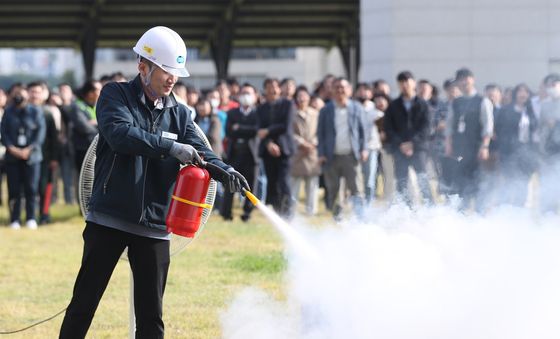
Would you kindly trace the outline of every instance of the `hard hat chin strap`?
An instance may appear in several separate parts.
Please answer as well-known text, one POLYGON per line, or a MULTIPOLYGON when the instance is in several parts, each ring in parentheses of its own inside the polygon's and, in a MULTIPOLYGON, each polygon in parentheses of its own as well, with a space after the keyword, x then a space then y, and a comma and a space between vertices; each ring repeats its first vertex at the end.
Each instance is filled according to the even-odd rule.
POLYGON ((150 87, 151 81, 151 77, 156 66, 154 65, 150 65, 149 63, 148 68, 149 66, 149 71, 147 75, 145 77, 141 77, 144 84, 145 90, 150 98, 156 98, 157 100, 157 93, 150 87))

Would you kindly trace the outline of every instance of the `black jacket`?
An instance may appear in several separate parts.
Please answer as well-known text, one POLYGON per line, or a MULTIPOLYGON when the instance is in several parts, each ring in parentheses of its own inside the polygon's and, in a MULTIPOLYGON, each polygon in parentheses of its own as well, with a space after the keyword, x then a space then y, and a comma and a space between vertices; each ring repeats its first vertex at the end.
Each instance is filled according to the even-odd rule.
MULTIPOLYGON (((231 161, 234 154, 234 149, 238 143, 245 143, 253 156, 255 158, 256 152, 253 152, 253 145, 257 132, 257 114, 255 109, 253 109, 246 115, 242 113, 240 108, 236 108, 229 111, 226 126, 226 136, 228 140, 228 144, 226 152, 227 158, 231 161), (238 128, 234 130, 233 126, 238 123, 238 128)), ((253 158, 256 164, 256 159, 253 158)))
POLYGON ((295 113, 295 107, 292 101, 282 98, 270 103, 268 102, 261 105, 257 108, 258 129, 266 128, 269 130, 267 137, 262 140, 259 146, 259 156, 263 156, 268 153, 266 146, 267 146, 270 141, 275 142, 280 148, 283 156, 290 157, 295 151, 295 144, 293 136, 293 121, 295 113))
MULTIPOLYGON (((521 143, 519 140, 519 124, 522 116, 521 112, 515 110, 514 105, 511 104, 504 107, 496 114, 497 118, 495 124, 496 139, 498 151, 502 156, 508 156, 520 149, 521 143)), ((533 135, 537 132, 538 126, 537 119, 529 102, 527 109, 527 114, 529 118, 529 137, 528 144, 531 146, 535 146, 533 142, 533 135)))
MULTIPOLYGON (((40 108, 29 104, 22 108, 18 108, 13 105, 8 106, 2 118, 1 125, 1 131, 2 143, 7 147, 14 146, 22 148, 32 146, 32 150, 28 160, 26 162, 29 164, 39 163, 43 160, 42 145, 44 143, 46 131, 44 114, 40 108), (20 137, 20 134, 26 137, 20 137), (19 142, 25 142, 21 145, 19 142)), ((20 160, 7 151, 5 157, 6 163, 12 163, 20 161, 20 160)))
POLYGON ((167 208, 180 164, 177 159, 169 155, 169 151, 174 141, 191 145, 203 154, 205 160, 226 169, 230 167, 218 159, 197 135, 190 113, 184 105, 178 105, 173 95, 168 97, 162 112, 153 117, 147 105, 142 102, 143 92, 140 78, 136 77, 133 81, 126 83, 113 82, 104 86, 97 104, 97 117, 99 129, 99 139, 97 147, 95 167, 95 176, 91 198, 89 204, 90 211, 96 211, 132 223, 164 230, 167 208))
POLYGON ((427 103, 423 100, 417 97, 413 98, 411 107, 409 112, 405 108, 403 98, 401 96, 391 102, 385 114, 384 126, 388 141, 394 151, 398 151, 401 143, 412 141, 415 150, 427 150, 429 146, 430 132, 430 116, 427 103))

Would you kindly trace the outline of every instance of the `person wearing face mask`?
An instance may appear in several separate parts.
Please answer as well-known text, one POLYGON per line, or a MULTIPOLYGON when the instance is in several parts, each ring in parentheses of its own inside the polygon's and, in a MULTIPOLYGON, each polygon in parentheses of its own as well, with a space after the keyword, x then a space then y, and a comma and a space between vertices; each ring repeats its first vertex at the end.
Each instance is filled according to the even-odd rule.
POLYGON ((26 226, 30 229, 37 229, 37 223, 35 218, 36 212, 36 199, 38 192, 40 169, 40 165, 43 158, 42 151, 42 145, 45 139, 46 128, 44 116, 38 107, 28 104, 28 91, 23 86, 14 88, 10 92, 11 103, 7 107, 1 123, 2 142, 7 151, 5 160, 8 183, 10 214, 10 228, 15 229, 20 229, 21 197, 21 191, 24 190, 26 213, 26 226))
MULTIPOLYGON (((253 191, 256 185, 255 181, 258 169, 258 154, 256 134, 257 134, 257 117, 255 105, 256 101, 256 90, 251 84, 244 84, 241 88, 238 97, 240 107, 228 111, 226 134, 228 141, 226 153, 227 163, 232 166, 238 169, 241 174, 248 180, 253 191)), ((226 220, 233 220, 232 209, 233 193, 227 193, 224 195, 221 213, 222 217, 226 220)), ((249 220, 253 205, 248 199, 245 199, 241 220, 245 222, 249 220)))
POLYGON ((235 191, 249 188, 244 177, 232 167, 224 163, 209 149, 198 135, 189 112, 184 105, 178 105, 171 91, 178 78, 189 76, 185 64, 187 55, 184 41, 176 32, 166 27, 157 26, 144 33, 133 49, 138 58, 138 75, 130 82, 105 84, 97 104, 97 118, 99 130, 93 186, 85 228, 83 233, 84 247, 82 262, 74 287, 72 299, 67 309, 60 331, 60 339, 85 338, 99 302, 124 249, 128 247, 128 256, 134 284, 135 338, 157 339, 164 337, 163 308, 162 303, 170 261, 169 244, 170 234, 166 231, 165 218, 173 187, 181 164, 202 164, 202 158, 223 170, 209 169, 211 177, 223 183, 226 188, 235 191))
POLYGON ((226 111, 220 109, 220 93, 217 89, 213 89, 206 94, 206 98, 210 103, 212 110, 213 114, 217 115, 221 122, 221 137, 223 140, 226 136, 226 131, 227 115, 226 111))

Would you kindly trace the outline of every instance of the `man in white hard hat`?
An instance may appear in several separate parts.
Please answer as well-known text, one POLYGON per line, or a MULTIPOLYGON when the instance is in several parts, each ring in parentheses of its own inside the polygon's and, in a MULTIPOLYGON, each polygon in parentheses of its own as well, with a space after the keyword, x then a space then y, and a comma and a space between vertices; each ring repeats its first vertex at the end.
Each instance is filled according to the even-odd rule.
POLYGON ((190 75, 185 68, 186 54, 185 44, 178 34, 169 28, 159 26, 146 31, 133 49, 138 56, 139 75, 129 83, 109 83, 103 89, 97 104, 97 115, 99 130, 99 138, 96 155, 95 178, 83 235, 84 245, 82 264, 75 283, 72 299, 66 313, 60 332, 60 338, 84 338, 92 321, 96 309, 116 264, 124 249, 128 247, 128 257, 134 280, 136 328, 136 338, 163 338, 162 303, 169 264, 169 236, 165 224, 165 215, 175 179, 181 163, 202 163, 199 152, 206 162, 216 165, 225 171, 210 171, 211 176, 233 192, 249 188, 244 177, 232 168, 219 160, 197 135, 190 114, 184 105, 178 105, 171 91, 178 78, 190 75))

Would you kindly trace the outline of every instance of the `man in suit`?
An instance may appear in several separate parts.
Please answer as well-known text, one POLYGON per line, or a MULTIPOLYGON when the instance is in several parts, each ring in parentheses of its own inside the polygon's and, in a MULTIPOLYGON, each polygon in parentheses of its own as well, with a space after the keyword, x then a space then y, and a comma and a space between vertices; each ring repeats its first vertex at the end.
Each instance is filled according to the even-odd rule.
POLYGON ((339 190, 340 178, 344 178, 348 189, 350 190, 355 209, 358 213, 361 205, 361 194, 358 188, 358 178, 357 174, 359 162, 367 159, 366 141, 363 122, 364 112, 362 106, 357 102, 351 100, 352 91, 349 82, 343 78, 339 78, 334 81, 333 86, 332 100, 320 111, 318 127, 318 148, 319 158, 323 165, 323 171, 327 193, 327 208, 333 211, 334 216, 338 219, 341 209, 340 205, 335 203, 339 190))
MULTIPOLYGON (((226 126, 226 136, 228 139, 228 144, 226 154, 227 163, 235 167, 247 180, 250 185, 252 190, 255 191, 255 180, 258 168, 257 143, 256 135, 257 133, 257 115, 255 107, 256 97, 256 90, 251 84, 244 84, 241 88, 238 97, 240 106, 229 111, 226 126)), ((226 220, 233 220, 232 211, 233 193, 225 193, 221 213, 222 217, 226 220)), ((248 199, 245 199, 241 219, 245 222, 249 220, 253 205, 248 199)))
POLYGON ((280 97, 281 90, 278 79, 268 78, 264 81, 265 98, 266 102, 257 108, 258 126, 258 136, 260 140, 259 151, 259 155, 263 161, 267 177, 267 204, 271 204, 278 213, 285 217, 290 217, 292 213, 292 203, 290 187, 290 159, 295 150, 295 145, 293 135, 293 118, 295 114, 295 107, 292 101, 280 97))
POLYGON ((416 95, 416 82, 412 74, 408 71, 404 71, 398 74, 397 79, 401 95, 390 103, 385 116, 385 129, 387 137, 390 141, 395 163, 395 176, 397 180, 397 191, 407 204, 411 205, 411 199, 407 193, 408 183, 408 170, 411 165, 416 172, 421 192, 425 201, 433 202, 426 170, 430 132, 430 115, 427 103, 416 95))

